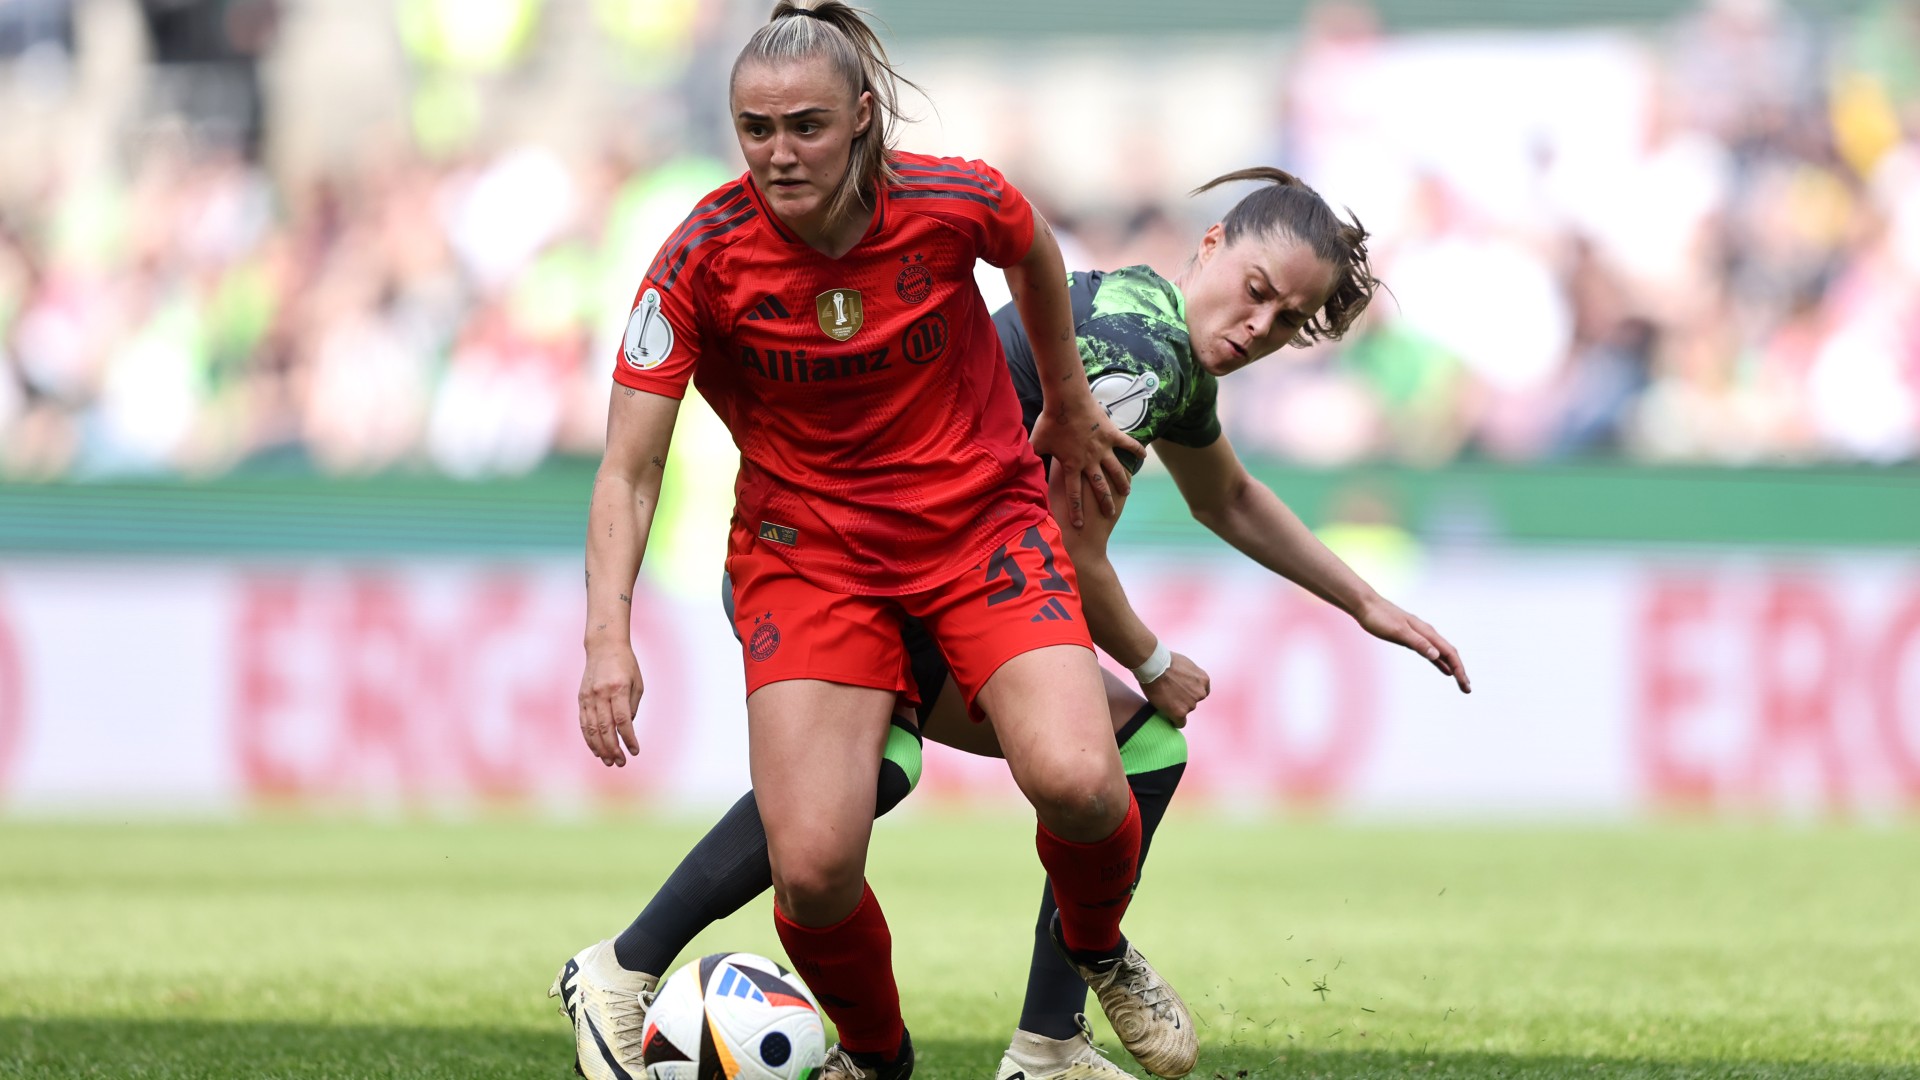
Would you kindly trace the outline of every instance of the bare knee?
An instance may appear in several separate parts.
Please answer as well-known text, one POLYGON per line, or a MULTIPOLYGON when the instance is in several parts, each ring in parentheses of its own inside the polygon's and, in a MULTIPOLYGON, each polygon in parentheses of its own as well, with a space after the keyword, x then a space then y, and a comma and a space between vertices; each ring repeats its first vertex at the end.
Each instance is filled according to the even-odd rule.
POLYGON ((825 852, 817 850, 773 858, 773 879, 777 902, 787 918, 804 926, 826 926, 841 921, 857 907, 864 890, 864 859, 859 852, 825 852))
POLYGON ((1077 842, 1090 842, 1104 839, 1119 827, 1127 812, 1128 798, 1124 775, 1096 757, 1079 761, 1056 761, 1037 771, 1028 793, 1041 823, 1058 836, 1077 842))

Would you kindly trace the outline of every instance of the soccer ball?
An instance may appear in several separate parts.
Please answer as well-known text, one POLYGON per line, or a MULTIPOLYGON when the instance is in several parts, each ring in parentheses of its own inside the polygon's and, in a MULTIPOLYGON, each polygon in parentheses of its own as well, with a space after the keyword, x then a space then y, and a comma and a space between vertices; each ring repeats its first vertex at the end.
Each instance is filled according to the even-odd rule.
POLYGON ((648 1080, 809 1080, 825 1061, 825 1034, 818 1002, 800 979, 773 961, 755 954, 735 952, 710 955, 683 966, 662 983, 646 1014, 642 1056, 648 1080))

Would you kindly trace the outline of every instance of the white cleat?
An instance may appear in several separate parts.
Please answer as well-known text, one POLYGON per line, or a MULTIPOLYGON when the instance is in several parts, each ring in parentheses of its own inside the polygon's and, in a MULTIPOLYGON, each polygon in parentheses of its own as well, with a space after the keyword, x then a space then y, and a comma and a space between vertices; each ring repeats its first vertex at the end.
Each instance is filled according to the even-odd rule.
POLYGON ((827 1049, 824 1063, 814 1075, 813 1080, 910 1080, 915 1066, 915 1056, 910 1034, 904 1031, 898 1055, 890 1062, 874 1064, 857 1057, 837 1043, 827 1049))
POLYGON ((1001 1061, 995 1080, 1136 1080, 1133 1076, 1114 1063, 1093 1044, 1091 1030, 1084 1015, 1075 1015, 1081 1032, 1065 1040, 1052 1039, 1022 1030, 1016 1032, 1011 1045, 1001 1061))
POLYGON ((1121 957, 1093 964, 1082 963, 1066 949, 1057 911, 1050 926, 1051 936, 1064 958, 1095 994, 1117 1037, 1145 1070, 1166 1080, 1176 1080, 1192 1071, 1197 1061, 1198 1043, 1192 1017, 1179 995, 1130 943, 1121 957))
POLYGON ((561 1000, 561 1010, 573 1024, 576 1047, 575 1071, 589 1080, 644 1080, 645 1072, 641 1057, 645 1016, 653 995, 658 977, 626 971, 618 965, 610 940, 588 946, 566 962, 549 989, 548 996, 561 1000))

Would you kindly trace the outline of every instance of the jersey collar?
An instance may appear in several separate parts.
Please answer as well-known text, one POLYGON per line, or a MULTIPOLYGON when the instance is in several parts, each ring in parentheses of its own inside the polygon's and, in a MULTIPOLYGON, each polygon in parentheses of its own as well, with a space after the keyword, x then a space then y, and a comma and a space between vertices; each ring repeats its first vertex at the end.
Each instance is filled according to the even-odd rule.
MULTIPOLYGON (((788 244, 819 253, 784 224, 765 199, 749 171, 743 174, 742 179, 762 218, 778 239, 788 244)), ((881 233, 890 215, 890 193, 886 184, 880 184, 875 212, 867 230, 844 258, 851 256, 881 233)))

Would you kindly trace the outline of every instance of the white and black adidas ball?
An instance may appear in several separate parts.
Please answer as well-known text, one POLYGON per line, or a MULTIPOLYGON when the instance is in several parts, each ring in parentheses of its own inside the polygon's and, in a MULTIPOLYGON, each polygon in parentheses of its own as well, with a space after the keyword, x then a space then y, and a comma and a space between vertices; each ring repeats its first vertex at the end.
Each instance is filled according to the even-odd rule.
POLYGON ((825 1061, 825 1033, 818 1002, 800 979, 773 961, 751 953, 712 954, 683 966, 662 983, 646 1015, 642 1056, 649 1080, 808 1080, 825 1061))

